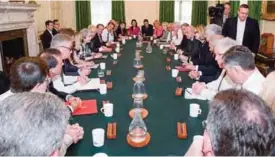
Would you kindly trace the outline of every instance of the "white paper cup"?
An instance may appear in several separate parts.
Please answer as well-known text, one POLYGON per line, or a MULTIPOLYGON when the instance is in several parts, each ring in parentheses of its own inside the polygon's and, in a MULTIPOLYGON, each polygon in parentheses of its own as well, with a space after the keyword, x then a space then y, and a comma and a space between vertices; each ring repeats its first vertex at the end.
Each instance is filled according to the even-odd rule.
POLYGON ((153 42, 155 45, 157 42, 156 38, 153 42))
POLYGON ((116 60, 118 56, 117 55, 115 52, 113 55, 113 59, 116 60))
POLYGON ((100 68, 102 69, 106 69, 106 64, 104 63, 100 63, 100 68))
POLYGON ((120 48, 118 47, 120 47, 120 43, 118 42, 116 43, 116 47, 120 48))
POLYGON ((113 115, 113 104, 111 103, 108 103, 104 104, 102 108, 100 110, 105 116, 106 117, 112 117, 113 115))
POLYGON ((190 116, 193 117, 198 117, 199 114, 201 114, 202 110, 201 111, 200 106, 201 105, 197 104, 192 103, 191 105, 190 103, 190 116))
POLYGON ((122 44, 125 44, 126 42, 125 38, 122 39, 122 44))
POLYGON ((133 39, 131 38, 133 37, 129 37, 129 40, 133 39))
POLYGON ((118 54, 120 52, 120 48, 118 47, 116 47, 115 50, 118 54))
POLYGON ((160 45, 160 49, 163 49, 164 47, 164 45, 160 45))
POLYGON ((153 39, 153 37, 150 37, 151 42, 153 39))
POLYGON ((133 35, 134 40, 136 37, 136 35, 133 35))
POLYGON ((179 55, 178 54, 174 54, 174 60, 178 60, 179 59, 179 55))
POLYGON ((102 147, 104 145, 105 135, 105 130, 101 128, 95 128, 97 129, 93 129, 92 131, 93 145, 96 147, 102 147))
POLYGON ((179 70, 175 69, 172 69, 172 77, 176 78, 178 76, 179 70))
POLYGON ((100 94, 103 94, 101 95, 107 94, 107 85, 105 84, 100 84, 99 86, 99 90, 100 94))

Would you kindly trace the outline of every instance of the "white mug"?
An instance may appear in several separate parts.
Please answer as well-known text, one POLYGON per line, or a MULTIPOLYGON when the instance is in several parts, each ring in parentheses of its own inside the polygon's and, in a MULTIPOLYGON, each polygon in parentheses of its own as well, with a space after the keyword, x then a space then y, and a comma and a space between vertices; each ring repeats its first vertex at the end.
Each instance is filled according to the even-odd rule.
POLYGON ((107 94, 107 84, 100 84, 99 86, 99 90, 100 94, 103 94, 101 95, 106 94, 107 94))
POLYGON ((156 38, 153 42, 154 42, 155 45, 157 42, 156 38))
POLYGON ((153 39, 152 35, 150 38, 151 42, 153 39))
POLYGON ((102 147, 104 145, 105 135, 105 130, 101 128, 95 128, 97 129, 93 129, 92 131, 93 145, 96 147, 102 147))
POLYGON ((120 47, 120 43, 118 42, 116 43, 116 47, 120 48, 118 47, 120 47))
POLYGON ((174 77, 174 78, 178 76, 179 70, 176 69, 172 69, 172 77, 174 77))
POLYGON ((105 103, 101 109, 100 108, 101 112, 106 116, 104 117, 112 117, 113 115, 113 104, 111 103, 106 103, 106 105, 105 103))
POLYGON ((174 54, 174 60, 178 60, 179 59, 179 55, 178 54, 174 54))
POLYGON ((117 57, 117 53, 113 53, 113 59, 116 60, 118 56, 117 57))
POLYGON ((190 105, 190 116, 193 117, 198 117, 199 114, 201 114, 202 110, 200 109, 200 105, 198 104, 193 103, 191 104, 190 105))
POLYGON ((105 153, 97 153, 92 156, 94 157, 107 157, 109 156, 105 153))
POLYGON ((133 39, 131 38, 133 37, 129 37, 129 40, 133 39))
POLYGON ((122 39, 122 44, 125 44, 126 42, 125 38, 122 39))
POLYGON ((164 45, 160 45, 160 49, 163 49, 164 45))
POLYGON ((106 64, 104 63, 100 63, 100 68, 102 69, 106 69, 106 64))

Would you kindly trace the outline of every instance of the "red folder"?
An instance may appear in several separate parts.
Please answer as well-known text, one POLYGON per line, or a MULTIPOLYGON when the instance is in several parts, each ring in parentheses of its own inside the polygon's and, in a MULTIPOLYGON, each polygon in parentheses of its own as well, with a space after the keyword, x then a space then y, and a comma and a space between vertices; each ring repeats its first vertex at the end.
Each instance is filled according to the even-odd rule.
MULTIPOLYGON (((80 115, 96 114, 98 112, 97 107, 97 101, 95 100, 82 100, 82 104, 72 113, 73 116, 80 115)), ((68 104, 68 102, 65 103, 68 104)))

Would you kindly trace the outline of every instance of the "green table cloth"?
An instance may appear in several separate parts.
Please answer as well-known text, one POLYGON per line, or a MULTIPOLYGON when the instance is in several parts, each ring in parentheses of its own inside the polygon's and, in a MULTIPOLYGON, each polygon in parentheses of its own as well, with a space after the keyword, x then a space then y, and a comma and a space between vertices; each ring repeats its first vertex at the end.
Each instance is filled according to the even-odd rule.
MULTIPOLYGON (((122 56, 118 60, 118 64, 114 66, 111 56, 101 62, 106 62, 106 69, 112 70, 112 75, 105 77, 105 80, 113 82, 113 89, 108 91, 107 95, 101 95, 96 91, 79 92, 74 95, 84 99, 96 99, 99 111, 97 114, 72 117, 72 123, 79 123, 84 129, 85 133, 83 139, 69 148, 66 155, 71 156, 90 156, 99 152, 103 152, 110 156, 173 156, 184 155, 191 143, 194 135, 201 135, 203 131, 202 121, 205 120, 208 112, 208 105, 206 101, 194 100, 185 100, 184 96, 178 97, 175 96, 175 89, 179 86, 185 88, 190 87, 194 81, 189 78, 186 73, 181 72, 183 83, 179 84, 176 81, 171 75, 171 71, 167 71, 165 68, 166 65, 173 67, 181 62, 174 61, 172 56, 166 55, 157 47, 153 45, 153 51, 150 55, 145 52, 145 47, 142 48, 143 62, 146 79, 144 83, 147 91, 148 97, 144 102, 144 106, 150 113, 144 121, 151 136, 151 141, 145 148, 133 148, 127 144, 126 137, 132 119, 129 116, 129 112, 133 107, 133 101, 132 97, 134 81, 131 79, 137 74, 137 70, 133 66, 133 61, 135 56, 136 42, 133 40, 127 42, 122 52, 122 56), (117 122, 117 138, 114 140, 107 140, 105 134, 105 143, 103 147, 97 148, 93 146, 91 130, 95 128, 104 128, 106 133, 108 122, 117 122), (100 111, 103 100, 110 100, 114 105, 114 115, 110 118, 105 117, 100 111), (177 136, 177 122, 187 122, 188 139, 179 139, 177 136), (199 103, 203 113, 196 118, 189 117, 189 107, 190 103, 199 103), (166 62, 167 57, 172 59, 171 63, 166 62)), ((91 74, 92 77, 97 77, 97 70, 94 70, 91 74)))

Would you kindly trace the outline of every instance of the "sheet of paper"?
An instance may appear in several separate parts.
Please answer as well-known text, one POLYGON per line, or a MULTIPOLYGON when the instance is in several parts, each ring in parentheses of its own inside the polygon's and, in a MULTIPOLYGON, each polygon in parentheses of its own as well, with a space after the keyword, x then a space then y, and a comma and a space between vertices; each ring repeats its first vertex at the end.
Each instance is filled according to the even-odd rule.
POLYGON ((206 98, 200 95, 197 95, 193 93, 191 88, 186 88, 185 90, 185 94, 184 95, 185 99, 195 99, 202 100, 206 100, 206 98))
POLYGON ((73 84, 77 82, 77 76, 69 76, 63 75, 64 83, 65 85, 69 85, 73 84))
POLYGON ((94 69, 98 68, 99 64, 95 64, 93 65, 89 68, 94 69))
POLYGON ((90 79, 90 80, 87 84, 83 86, 79 89, 77 89, 81 91, 84 90, 90 90, 99 89, 100 83, 100 79, 98 78, 94 78, 90 79))

